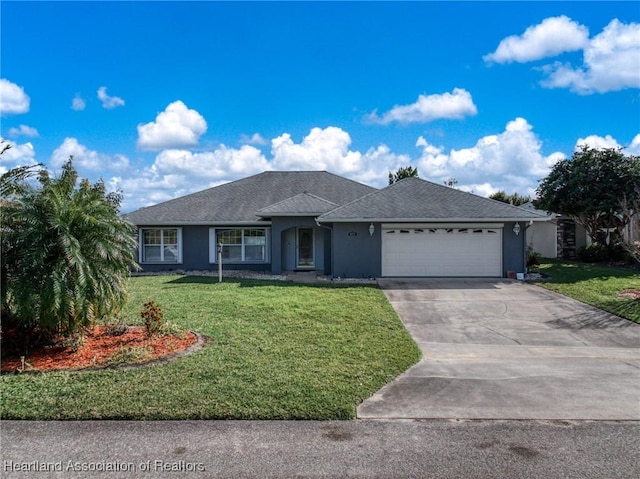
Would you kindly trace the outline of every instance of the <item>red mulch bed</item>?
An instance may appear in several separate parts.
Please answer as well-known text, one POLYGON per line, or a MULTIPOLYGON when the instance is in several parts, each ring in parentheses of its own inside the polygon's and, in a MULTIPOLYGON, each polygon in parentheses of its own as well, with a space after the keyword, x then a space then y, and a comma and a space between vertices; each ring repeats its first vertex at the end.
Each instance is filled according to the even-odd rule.
MULTIPOLYGON (((86 330, 84 342, 74 351, 69 347, 65 347, 61 345, 44 347, 34 350, 25 360, 26 364, 25 371, 45 371, 79 369, 94 367, 103 367, 109 364, 109 359, 123 348, 144 348, 148 350, 145 355, 136 359, 135 364, 160 359, 187 350, 196 343, 198 339, 197 335, 191 332, 186 332, 183 337, 172 335, 163 335, 148 337, 144 327, 134 326, 128 327, 125 333, 117 336, 106 334, 106 326, 96 326, 90 329, 86 330)), ((22 366, 21 357, 9 356, 1 359, 1 369, 2 373, 18 371, 22 366)))
POLYGON ((640 290, 636 289, 627 289, 629 290, 624 290, 617 293, 618 296, 632 300, 640 300, 640 290))

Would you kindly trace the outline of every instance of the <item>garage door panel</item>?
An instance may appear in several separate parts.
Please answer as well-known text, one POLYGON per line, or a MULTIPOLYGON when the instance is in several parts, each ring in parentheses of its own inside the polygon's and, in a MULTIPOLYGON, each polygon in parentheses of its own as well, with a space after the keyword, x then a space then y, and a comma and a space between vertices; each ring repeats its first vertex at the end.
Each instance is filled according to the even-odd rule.
POLYGON ((427 226, 419 228, 383 230, 382 241, 382 276, 471 276, 498 277, 502 276, 502 230, 498 228, 430 228, 427 226))

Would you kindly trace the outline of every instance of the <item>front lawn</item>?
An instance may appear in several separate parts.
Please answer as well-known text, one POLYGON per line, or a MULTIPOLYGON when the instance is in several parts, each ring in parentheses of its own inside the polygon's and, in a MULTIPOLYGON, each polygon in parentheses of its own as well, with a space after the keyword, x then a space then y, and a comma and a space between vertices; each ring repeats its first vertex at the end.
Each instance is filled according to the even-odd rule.
POLYGON ((143 303, 154 299, 162 308, 167 320, 208 336, 211 340, 205 349, 167 364, 128 370, 106 370, 86 372, 60 372, 2 376, 1 418, 9 419, 354 419, 356 406, 394 377, 419 360, 420 353, 381 291, 372 285, 304 285, 288 283, 230 279, 218 284, 216 278, 176 276, 133 277, 130 281, 130 300, 125 314, 138 323, 143 303))
POLYGON ((540 272, 551 276, 550 280, 538 283, 542 287, 549 289, 625 318, 640 323, 640 300, 632 300, 618 295, 621 291, 630 290, 640 290, 640 273, 636 270, 612 266, 553 260, 545 260, 539 267, 540 272))

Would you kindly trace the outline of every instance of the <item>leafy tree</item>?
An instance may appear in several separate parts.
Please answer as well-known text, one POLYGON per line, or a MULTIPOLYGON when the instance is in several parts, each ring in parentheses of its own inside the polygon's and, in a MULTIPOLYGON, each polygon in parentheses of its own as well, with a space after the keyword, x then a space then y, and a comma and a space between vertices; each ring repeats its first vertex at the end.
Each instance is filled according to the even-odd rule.
POLYGON ((537 190, 538 199, 533 202, 537 208, 567 215, 583 226, 594 241, 602 244, 615 243, 620 239, 622 230, 630 220, 629 212, 624 210, 620 204, 624 201, 631 203, 638 200, 639 193, 637 187, 640 183, 640 158, 635 156, 624 156, 620 149, 592 149, 585 145, 573 154, 572 158, 562 160, 555 164, 551 172, 540 184, 537 190))
POLYGON ((444 182, 444 185, 451 188, 457 189, 458 180, 455 178, 450 178, 444 182))
POLYGON ((393 184, 405 178, 412 177, 418 177, 418 171, 416 167, 409 166, 405 167, 401 167, 394 173, 389 172, 389 176, 388 177, 389 181, 389 185, 393 184))
POLYGON ((628 236, 622 241, 622 246, 627 252, 636 262, 640 263, 640 239, 638 235, 640 232, 640 184, 635 187, 635 197, 630 200, 624 196, 620 204, 623 214, 628 217, 631 227, 628 232, 628 236))
POLYGON ((22 166, 11 169, 0 177, 0 197, 6 201, 10 201, 10 198, 16 195, 24 194, 28 187, 25 181, 39 172, 37 171, 42 168, 42 164, 34 164, 36 165, 22 166))
POLYGON ((512 194, 508 194, 504 191, 498 191, 498 192, 491 194, 489 198, 509 204, 515 206, 519 206, 523 204, 528 203, 532 199, 528 196, 522 196, 515 192, 512 194))
POLYGON ((102 180, 92 185, 87 179, 78 182, 78 175, 70 159, 64 166, 59 177, 51 178, 47 170, 41 170, 38 177, 39 188, 24 183, 24 169, 4 176, 1 186, 15 192, 11 200, 1 204, 2 214, 2 290, 1 294, 3 318, 7 315, 26 331, 39 327, 40 331, 74 333, 81 327, 117 313, 123 305, 126 298, 126 286, 129 269, 137 268, 135 257, 136 243, 133 226, 119 216, 120 194, 107 194, 102 180))

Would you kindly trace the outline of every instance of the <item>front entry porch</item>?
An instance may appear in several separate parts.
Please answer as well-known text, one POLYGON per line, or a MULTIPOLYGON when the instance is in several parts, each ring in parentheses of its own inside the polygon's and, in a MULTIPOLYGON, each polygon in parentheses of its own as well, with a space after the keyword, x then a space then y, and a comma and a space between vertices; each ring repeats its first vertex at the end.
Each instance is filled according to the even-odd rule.
POLYGON ((327 275, 331 274, 330 262, 331 230, 317 226, 313 218, 272 218, 272 273, 277 274, 284 272, 314 272, 320 275, 327 275))

